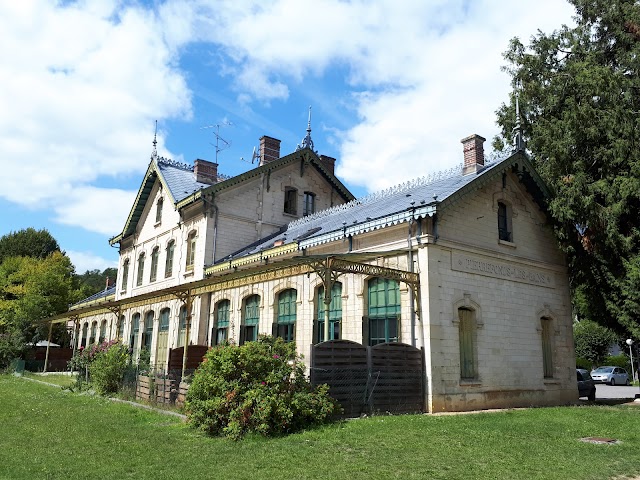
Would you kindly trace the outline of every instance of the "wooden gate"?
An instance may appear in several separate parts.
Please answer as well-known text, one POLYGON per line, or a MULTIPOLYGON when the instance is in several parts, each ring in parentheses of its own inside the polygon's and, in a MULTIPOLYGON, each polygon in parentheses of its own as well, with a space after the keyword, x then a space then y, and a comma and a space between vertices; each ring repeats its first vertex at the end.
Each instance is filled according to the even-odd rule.
POLYGON ((366 413, 384 412, 399 413, 420 412, 424 411, 425 386, 424 351, 403 343, 385 343, 370 347, 346 340, 333 340, 312 346, 310 377, 312 385, 329 384, 329 394, 341 404, 345 417, 354 417, 366 413))

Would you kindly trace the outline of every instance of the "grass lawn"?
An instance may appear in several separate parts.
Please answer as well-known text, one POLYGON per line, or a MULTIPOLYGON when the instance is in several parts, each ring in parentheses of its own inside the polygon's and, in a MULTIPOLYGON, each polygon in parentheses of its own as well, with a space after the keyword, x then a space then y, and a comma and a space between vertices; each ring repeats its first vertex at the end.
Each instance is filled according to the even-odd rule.
POLYGON ((22 376, 44 382, 58 385, 62 387, 73 385, 75 385, 76 381, 76 377, 75 376, 59 374, 44 374, 25 371, 22 376))
POLYGON ((173 417, 86 395, 80 395, 6 375, 0 375, 0 479, 87 479, 91 478, 182 479, 216 478, 221 479, 509 479, 609 479, 640 474, 640 406, 595 406, 548 408, 448 416, 384 416, 344 422, 283 438, 271 439, 252 437, 239 442, 202 436, 173 417), (611 437, 622 441, 617 445, 596 445, 578 441, 586 436, 611 437))

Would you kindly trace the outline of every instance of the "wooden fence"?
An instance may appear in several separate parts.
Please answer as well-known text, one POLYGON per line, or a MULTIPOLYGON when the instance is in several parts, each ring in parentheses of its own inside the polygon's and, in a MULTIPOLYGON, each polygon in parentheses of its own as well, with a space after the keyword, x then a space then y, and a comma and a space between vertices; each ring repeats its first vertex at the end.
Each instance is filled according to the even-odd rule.
POLYGON ((346 340, 333 340, 312 346, 311 359, 311 381, 312 385, 328 384, 330 388, 329 393, 342 405, 344 417, 354 417, 366 413, 382 412, 399 413, 419 412, 424 411, 425 387, 426 383, 423 350, 401 343, 385 343, 370 347, 346 340))

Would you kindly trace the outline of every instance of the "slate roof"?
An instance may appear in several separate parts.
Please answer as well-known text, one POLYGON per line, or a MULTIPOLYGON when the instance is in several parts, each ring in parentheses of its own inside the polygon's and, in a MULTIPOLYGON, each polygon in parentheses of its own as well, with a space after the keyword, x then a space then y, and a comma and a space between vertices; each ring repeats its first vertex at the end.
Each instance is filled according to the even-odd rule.
POLYGON ((113 286, 92 295, 72 305, 72 307, 79 306, 88 303, 94 302, 100 300, 115 294, 116 286, 113 286))
MULTIPOLYGON (((188 196, 201 189, 208 188, 210 184, 199 182, 195 180, 194 167, 183 163, 178 162, 162 157, 157 157, 157 167, 161 174, 175 202, 179 202, 188 196)), ((230 177, 224 175, 218 174, 218 182, 226 180, 230 177)))
POLYGON ((430 216, 473 183, 483 184, 482 179, 494 178, 492 173, 498 174, 506 168, 515 166, 519 176, 530 178, 534 177, 529 183, 534 185, 543 196, 547 193, 545 185, 522 153, 517 153, 486 164, 475 173, 462 175, 462 166, 431 176, 419 178, 347 203, 317 213, 297 220, 290 223, 278 232, 256 242, 217 262, 218 264, 263 251, 273 247, 275 242, 282 240, 284 244, 298 242, 300 249, 328 242, 407 221, 411 218, 416 219, 430 216))

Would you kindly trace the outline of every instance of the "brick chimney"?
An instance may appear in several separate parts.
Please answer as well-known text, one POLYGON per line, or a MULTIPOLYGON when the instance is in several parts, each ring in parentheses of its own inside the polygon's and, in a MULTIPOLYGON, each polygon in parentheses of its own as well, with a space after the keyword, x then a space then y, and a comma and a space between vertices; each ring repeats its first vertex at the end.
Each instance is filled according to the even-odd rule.
POLYGON ((209 184, 209 185, 217 183, 217 168, 219 164, 200 159, 196 159, 194 163, 194 172, 196 181, 202 183, 209 184))
POLYGON ((335 169, 335 164, 336 160, 335 158, 323 155, 320 155, 320 159, 323 165, 333 174, 335 169))
POLYGON ((463 172, 463 176, 472 173, 476 173, 480 168, 484 166, 484 156, 483 143, 487 140, 478 134, 474 134, 462 139, 464 157, 463 172))
POLYGON ((271 137, 265 136, 260 137, 260 166, 271 162, 280 158, 280 145, 281 141, 277 139, 271 137))

